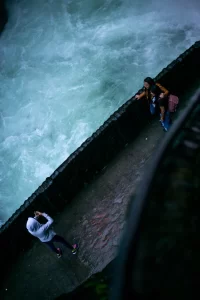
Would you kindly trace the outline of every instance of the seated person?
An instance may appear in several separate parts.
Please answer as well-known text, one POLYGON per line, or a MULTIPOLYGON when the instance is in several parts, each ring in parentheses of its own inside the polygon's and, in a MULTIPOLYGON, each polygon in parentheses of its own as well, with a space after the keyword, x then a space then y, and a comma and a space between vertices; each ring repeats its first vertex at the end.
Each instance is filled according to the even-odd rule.
POLYGON ((162 94, 163 92, 163 97, 164 97, 168 96, 169 92, 167 89, 160 84, 155 82, 151 77, 148 77, 144 79, 144 86, 143 91, 140 95, 136 95, 135 98, 139 100, 140 99, 144 97, 147 99, 149 106, 150 112, 153 116, 156 112, 156 104, 152 103, 152 94, 151 96, 150 90, 152 86, 157 86, 160 90, 162 94))
POLYGON ((152 85, 154 86, 151 86, 150 90, 152 102, 153 104, 156 103, 160 109, 160 121, 164 131, 168 131, 169 128, 171 124, 171 118, 170 113, 168 109, 168 96, 164 96, 166 95, 160 91, 162 90, 156 85, 152 85))

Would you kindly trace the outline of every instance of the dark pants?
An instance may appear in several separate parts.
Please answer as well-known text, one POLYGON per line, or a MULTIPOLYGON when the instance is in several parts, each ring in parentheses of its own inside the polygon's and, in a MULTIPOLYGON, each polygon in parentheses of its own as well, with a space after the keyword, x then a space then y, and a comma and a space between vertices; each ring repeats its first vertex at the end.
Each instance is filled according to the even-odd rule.
POLYGON ((54 252, 58 254, 59 253, 57 249, 54 244, 54 242, 56 242, 60 243, 69 249, 73 250, 73 249, 72 245, 67 242, 64 238, 58 235, 55 235, 52 239, 51 241, 45 242, 44 243, 54 252))

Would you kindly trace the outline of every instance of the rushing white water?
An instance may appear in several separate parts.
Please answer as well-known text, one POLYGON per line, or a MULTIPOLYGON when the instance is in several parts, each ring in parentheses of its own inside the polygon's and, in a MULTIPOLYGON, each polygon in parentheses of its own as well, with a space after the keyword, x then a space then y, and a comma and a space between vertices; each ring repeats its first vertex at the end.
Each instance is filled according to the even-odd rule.
POLYGON ((9 11, 9 21, 0 39, 0 194, 0 223, 4 223, 34 190, 89 136, 122 104, 142 85, 143 78, 147 76, 154 76, 173 59, 199 39, 200 31, 200 1, 163 1, 97 0, 93 1, 85 0, 11 0, 7 2, 9 11))

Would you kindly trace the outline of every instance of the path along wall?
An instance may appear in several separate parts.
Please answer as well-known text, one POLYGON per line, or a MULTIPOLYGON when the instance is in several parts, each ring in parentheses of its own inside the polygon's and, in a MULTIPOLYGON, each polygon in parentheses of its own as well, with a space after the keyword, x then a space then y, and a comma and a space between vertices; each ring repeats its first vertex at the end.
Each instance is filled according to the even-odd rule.
MULTIPOLYGON (((34 210, 45 211, 53 216, 61 212, 67 203, 73 199, 75 195, 89 183, 112 159, 128 143, 134 140, 145 126, 148 124, 148 108, 145 100, 135 100, 134 96, 123 105, 89 138, 49 177, 45 181, 24 203, 0 229, 0 262, 1 270, 9 270, 18 255, 32 245, 33 239, 27 232, 25 226, 28 217, 33 215, 34 210)), ((166 87, 173 93, 178 95, 184 92, 199 75, 200 69, 200 41, 197 42, 164 69, 155 79, 166 87)), ((1 271, 1 280, 5 274, 1 271)))

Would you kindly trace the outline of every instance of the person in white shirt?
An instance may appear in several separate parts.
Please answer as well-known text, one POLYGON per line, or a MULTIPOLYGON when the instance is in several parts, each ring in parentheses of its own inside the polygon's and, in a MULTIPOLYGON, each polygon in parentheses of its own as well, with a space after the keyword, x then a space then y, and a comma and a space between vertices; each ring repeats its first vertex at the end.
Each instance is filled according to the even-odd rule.
POLYGON ((72 254, 76 254, 78 249, 78 244, 76 244, 72 245, 68 242, 62 237, 56 234, 51 227, 54 221, 52 218, 45 213, 42 213, 38 211, 36 211, 37 212, 34 212, 35 216, 34 218, 30 217, 28 219, 26 226, 27 229, 30 234, 36 237, 42 242, 46 244, 52 251, 56 253, 59 259, 62 255, 62 251, 60 248, 56 248, 53 242, 57 242, 62 244, 69 249, 71 249, 72 253, 72 254), (44 224, 39 223, 37 219, 40 217, 38 216, 42 216, 46 218, 47 222, 44 224))

